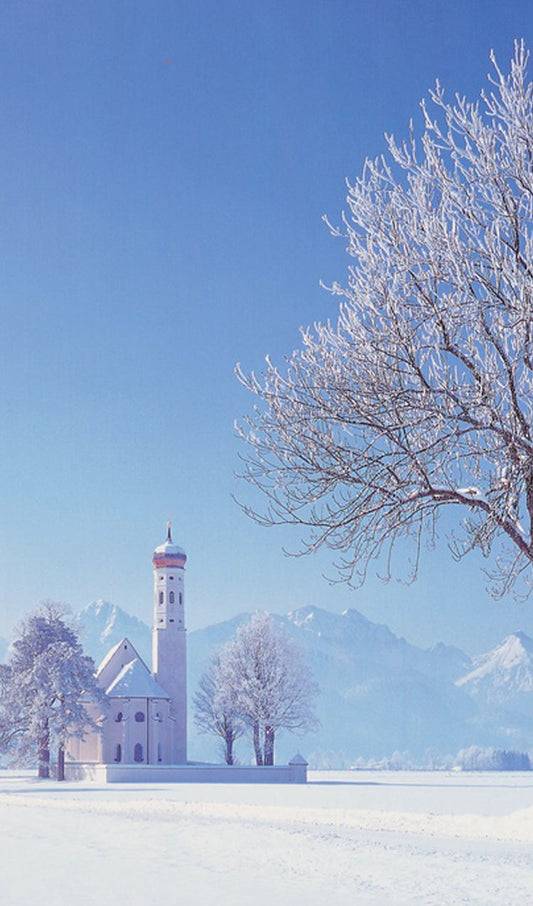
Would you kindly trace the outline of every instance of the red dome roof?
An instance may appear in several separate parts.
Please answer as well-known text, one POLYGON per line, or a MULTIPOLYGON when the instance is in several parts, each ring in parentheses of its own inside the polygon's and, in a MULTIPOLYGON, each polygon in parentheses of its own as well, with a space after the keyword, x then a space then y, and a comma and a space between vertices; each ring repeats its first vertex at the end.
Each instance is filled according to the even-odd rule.
POLYGON ((166 541, 161 545, 156 548, 153 554, 153 563, 154 567, 184 567, 187 558, 184 550, 174 543, 171 536, 171 525, 169 522, 168 527, 168 532, 166 541))

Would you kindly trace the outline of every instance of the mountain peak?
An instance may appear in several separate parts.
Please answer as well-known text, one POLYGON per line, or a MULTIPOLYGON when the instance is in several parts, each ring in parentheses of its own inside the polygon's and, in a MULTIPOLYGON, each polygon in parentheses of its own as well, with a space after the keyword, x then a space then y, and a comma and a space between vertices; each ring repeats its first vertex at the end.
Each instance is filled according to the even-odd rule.
POLYGON ((523 632, 519 631, 511 634, 504 639, 501 643, 485 655, 481 656, 480 660, 482 664, 497 664, 504 668, 510 669, 519 664, 530 662, 533 667, 533 640, 523 632))
POLYGON ((457 682, 457 686, 462 686, 473 695, 481 695, 488 700, 500 700, 504 690, 507 697, 509 692, 518 693, 533 691, 533 640, 525 633, 521 631, 510 634, 492 650, 474 660, 475 669, 457 682))
POLYGON ((323 609, 315 605, 306 605, 287 614, 286 619, 296 627, 306 629, 318 635, 342 635, 348 632, 353 636, 364 638, 370 635, 374 638, 378 636, 387 641, 398 639, 387 626, 373 622, 356 609, 350 608, 338 613, 323 609))
POLYGON ((515 639, 519 641, 524 650, 528 652, 533 657, 533 639, 524 632, 520 630, 514 633, 507 637, 506 642, 508 638, 509 639, 515 639))
POLYGON ((82 641, 86 650, 90 652, 96 662, 99 663, 107 653, 110 648, 126 636, 132 639, 134 645, 143 659, 149 662, 151 649, 151 630, 144 622, 129 614, 117 605, 107 601, 100 599, 91 602, 79 612, 78 617, 82 641))
POLYGON ((87 614, 100 618, 116 614, 117 610, 117 605, 102 599, 93 600, 80 611, 79 616, 87 614))

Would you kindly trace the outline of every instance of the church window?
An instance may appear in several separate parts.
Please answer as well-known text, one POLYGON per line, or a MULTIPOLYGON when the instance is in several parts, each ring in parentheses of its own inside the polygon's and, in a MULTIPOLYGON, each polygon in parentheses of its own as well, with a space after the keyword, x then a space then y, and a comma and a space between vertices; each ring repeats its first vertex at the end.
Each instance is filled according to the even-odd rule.
POLYGON ((179 596, 179 603, 181 606, 182 602, 182 594, 180 591, 179 596))
POLYGON ((123 712, 119 711, 116 716, 115 720, 117 721, 115 722, 121 722, 123 719, 123 712))
POLYGON ((162 590, 159 594, 159 603, 162 604, 163 604, 164 600, 164 593, 162 590))
POLYGON ((121 747, 121 743, 116 745, 114 761, 117 762, 121 762, 121 754, 122 756, 121 747))
POLYGON ((145 718, 145 716, 143 712, 138 710, 135 714, 135 721, 138 722, 144 722, 145 718))
POLYGON ((169 596, 169 600, 170 604, 173 604, 175 600, 175 596, 174 591, 170 591, 169 596))
POLYGON ((158 762, 162 762, 162 750, 161 743, 158 743, 157 748, 157 758, 158 762))
POLYGON ((138 763, 143 761, 143 747, 140 743, 136 743, 134 747, 134 761, 138 763))

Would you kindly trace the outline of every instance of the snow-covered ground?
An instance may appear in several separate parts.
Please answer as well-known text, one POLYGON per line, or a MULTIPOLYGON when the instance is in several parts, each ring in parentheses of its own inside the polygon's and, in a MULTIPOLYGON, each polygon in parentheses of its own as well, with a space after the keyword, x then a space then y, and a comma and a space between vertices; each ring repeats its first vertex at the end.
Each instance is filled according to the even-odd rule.
POLYGON ((120 902, 129 906, 249 906, 310 904, 373 906, 465 906, 511 906, 533 902, 533 774, 479 774, 328 772, 311 773, 308 786, 241 785, 123 785, 61 784, 38 781, 28 774, 2 771, 0 775, 0 903, 4 906, 31 906, 42 902, 62 906, 94 906, 120 902))

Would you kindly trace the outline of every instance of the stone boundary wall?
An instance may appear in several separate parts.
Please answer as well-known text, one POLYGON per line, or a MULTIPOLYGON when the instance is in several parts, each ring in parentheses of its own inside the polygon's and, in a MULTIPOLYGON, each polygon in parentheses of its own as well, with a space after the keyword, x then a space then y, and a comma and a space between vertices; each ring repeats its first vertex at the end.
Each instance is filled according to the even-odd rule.
POLYGON ((70 781, 84 780, 105 783, 169 782, 206 783, 307 783, 307 765, 303 760, 283 765, 266 766, 197 764, 173 765, 145 765, 81 763, 65 763, 65 780, 70 781))

